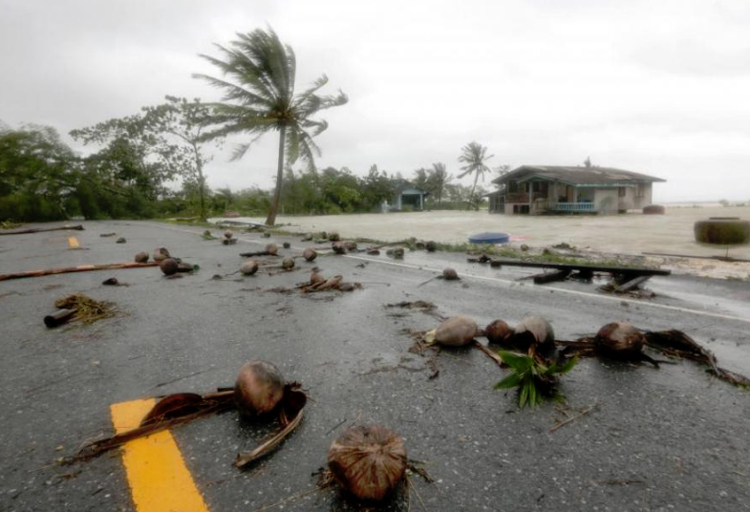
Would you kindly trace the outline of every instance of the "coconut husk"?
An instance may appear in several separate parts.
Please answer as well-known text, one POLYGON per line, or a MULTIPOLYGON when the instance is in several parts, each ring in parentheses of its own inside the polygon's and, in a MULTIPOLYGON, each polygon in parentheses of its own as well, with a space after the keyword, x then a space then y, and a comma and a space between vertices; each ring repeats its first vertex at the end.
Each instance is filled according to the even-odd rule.
POLYGON ((79 321, 84 324, 89 324, 107 318, 115 317, 118 313, 116 305, 110 302, 104 301, 97 301, 83 294, 73 294, 56 300, 54 304, 56 308, 61 309, 76 310, 70 321, 79 321))
POLYGON ((476 336, 480 335, 480 332, 475 321, 467 316, 459 315, 447 319, 434 331, 434 342, 442 345, 455 347, 464 346, 470 343, 476 336))
POLYGON ((406 451, 403 438, 381 425, 352 426, 345 430, 340 437, 333 442, 328 452, 328 466, 335 480, 346 490, 358 498, 368 500, 381 500, 389 495, 403 479, 407 464, 406 451))

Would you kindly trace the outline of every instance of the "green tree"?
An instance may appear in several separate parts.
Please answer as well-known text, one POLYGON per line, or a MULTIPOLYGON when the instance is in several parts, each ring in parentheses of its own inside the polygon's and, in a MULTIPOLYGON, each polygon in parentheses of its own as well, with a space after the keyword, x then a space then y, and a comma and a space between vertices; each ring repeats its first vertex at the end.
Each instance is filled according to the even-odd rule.
POLYGON ((490 172, 490 169, 485 162, 495 155, 486 156, 487 147, 473 141, 462 148, 462 153, 458 161, 467 164, 460 168, 464 173, 459 174, 458 178, 462 178, 467 175, 474 174, 474 183, 469 198, 469 204, 467 209, 471 209, 472 203, 477 211, 479 208, 479 201, 475 201, 475 197, 474 193, 477 183, 479 177, 484 178, 484 174, 490 172))
POLYGON ((189 188, 198 192, 200 219, 206 221, 206 183, 204 167, 211 159, 202 152, 203 133, 211 108, 197 99, 189 100, 185 98, 166 96, 166 102, 156 106, 144 107, 142 123, 145 131, 160 139, 154 139, 157 151, 161 151, 161 158, 173 160, 171 166, 180 169, 179 173, 186 181, 195 183, 195 187, 189 188))
POLYGON ((63 142, 55 129, 47 126, 28 125, 18 130, 7 129, 0 131, 0 218, 28 221, 37 221, 61 219, 68 216, 66 205, 73 198, 80 179, 80 163, 78 158, 70 148, 63 142))
POLYGON ((442 201, 443 193, 447 184, 454 179, 453 175, 448 174, 444 163, 434 163, 432 168, 428 172, 428 181, 431 185, 431 191, 436 197, 438 205, 440 205, 442 201))
POLYGON ((277 173, 275 191, 266 221, 268 225, 274 225, 280 202, 282 186, 285 154, 289 164, 301 159, 310 169, 314 169, 314 156, 320 154, 320 150, 312 139, 327 128, 327 121, 313 119, 314 115, 325 109, 345 104, 349 100, 341 90, 337 96, 321 96, 316 93, 329 81, 325 75, 316 80, 309 89, 298 95, 294 94, 296 68, 296 59, 293 49, 288 45, 283 44, 273 30, 257 29, 247 34, 237 34, 238 39, 230 43, 230 48, 216 45, 224 59, 200 55, 221 70, 224 78, 217 78, 202 74, 193 75, 224 91, 223 103, 214 104, 210 123, 217 127, 204 137, 209 138, 234 134, 249 134, 255 136, 252 141, 239 145, 232 158, 239 159, 246 153, 252 143, 267 132, 279 131, 279 143, 277 173))

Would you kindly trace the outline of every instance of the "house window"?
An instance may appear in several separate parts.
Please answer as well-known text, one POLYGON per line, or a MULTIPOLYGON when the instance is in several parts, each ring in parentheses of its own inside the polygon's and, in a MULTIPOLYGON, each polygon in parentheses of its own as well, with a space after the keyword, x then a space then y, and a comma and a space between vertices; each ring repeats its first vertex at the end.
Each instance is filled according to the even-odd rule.
POLYGON ((645 197, 645 191, 646 187, 645 184, 638 184, 636 187, 636 197, 641 198, 645 197))
POLYGON ((619 187, 618 193, 619 197, 626 197, 626 187, 619 187))

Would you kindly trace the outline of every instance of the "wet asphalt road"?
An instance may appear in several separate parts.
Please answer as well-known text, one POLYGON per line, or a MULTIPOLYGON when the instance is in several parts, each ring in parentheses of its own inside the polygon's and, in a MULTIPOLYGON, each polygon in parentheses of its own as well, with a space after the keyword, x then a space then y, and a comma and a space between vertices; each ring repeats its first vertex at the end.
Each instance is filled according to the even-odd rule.
MULTIPOLYGON (((201 268, 197 274, 166 280, 157 268, 67 274, 0 283, 0 371, 4 393, 0 408, 0 510, 134 510, 125 473, 117 450, 87 463, 61 467, 54 460, 74 453, 83 442, 111 433, 110 404, 181 391, 207 392, 232 383, 243 361, 259 358, 275 362, 287 379, 301 381, 312 397, 304 423, 279 450, 246 472, 239 472, 230 465, 238 452, 253 448, 269 428, 241 423, 232 411, 178 428, 173 432, 191 474, 212 512, 251 511, 312 488, 331 441, 349 424, 379 422, 404 435, 409 457, 424 462, 434 484, 413 477, 415 492, 402 491, 382 508, 390 510, 422 510, 417 493, 428 511, 487 510, 611 511, 670 510, 750 510, 750 394, 714 379, 689 361, 654 369, 594 360, 582 360, 563 381, 568 413, 600 403, 594 411, 550 434, 549 429, 566 416, 552 403, 533 411, 516 409, 512 394, 491 389, 505 373, 477 350, 442 351, 437 357, 439 376, 431 380, 427 358, 407 351, 413 342, 407 331, 432 329, 439 321, 423 313, 383 305, 416 300, 433 301, 441 315, 468 314, 483 325, 498 317, 513 324, 531 313, 549 318, 561 340, 592 334, 610 320, 627 320, 644 329, 680 328, 717 353, 721 365, 750 375, 750 294, 747 283, 668 277, 653 280, 652 288, 661 296, 649 302, 598 295, 592 285, 569 283, 540 287, 514 280, 533 271, 507 268, 499 270, 466 264, 461 254, 408 253, 400 263, 383 256, 321 257, 314 263, 327 275, 342 274, 346 280, 364 282, 364 289, 345 294, 285 294, 263 290, 304 282, 312 265, 298 259, 299 269, 289 273, 211 280, 212 275, 234 272, 242 261, 238 254, 273 241, 293 243, 283 254, 299 254, 304 244, 296 237, 261 238, 258 234, 241 235, 243 243, 228 247, 198 237, 204 229, 142 222, 85 222, 86 230, 0 237, 0 273, 51 267, 131 260, 136 252, 161 246, 201 268), (57 297, 79 292, 116 303, 126 315, 89 325, 46 329, 41 321, 57 297), (418 287, 449 263, 465 277, 459 282, 433 281, 418 287), (84 250, 67 250, 67 236, 76 235, 84 250), (98 236, 109 231, 127 239, 126 245, 98 236), (112 276, 128 286, 104 287, 100 282, 112 276)), ((358 510, 360 506, 330 488, 301 497, 270 510, 358 510)))

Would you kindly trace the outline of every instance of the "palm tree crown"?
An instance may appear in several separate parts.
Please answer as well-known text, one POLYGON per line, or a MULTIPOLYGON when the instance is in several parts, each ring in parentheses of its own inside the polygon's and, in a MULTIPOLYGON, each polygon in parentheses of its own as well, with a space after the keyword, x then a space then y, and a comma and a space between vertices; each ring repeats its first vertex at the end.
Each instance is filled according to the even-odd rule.
POLYGON ((206 139, 241 133, 255 135, 250 141, 239 145, 233 155, 233 159, 240 159, 255 141, 267 132, 279 131, 279 155, 275 193, 266 223, 273 226, 279 205, 285 154, 290 165, 301 159, 310 169, 314 169, 314 158, 321 151, 312 139, 327 128, 327 121, 312 119, 321 110, 345 104, 349 99, 341 90, 336 96, 322 96, 316 93, 329 81, 325 74, 317 79, 309 89, 298 95, 294 94, 296 68, 296 59, 293 49, 282 42, 271 28, 267 30, 257 29, 247 34, 237 34, 237 39, 227 47, 216 45, 223 58, 200 55, 221 70, 223 79, 201 74, 193 75, 224 91, 223 103, 214 103, 212 115, 208 123, 216 127, 205 135, 206 139))
MULTIPOLYGON (((462 178, 473 173, 475 174, 474 182, 471 194, 470 202, 474 200, 474 192, 476 187, 477 181, 481 175, 484 180, 484 174, 492 170, 484 163, 495 155, 486 156, 487 147, 473 141, 462 148, 462 153, 458 161, 467 164, 460 169, 464 172, 457 177, 462 178)), ((478 211, 479 203, 477 200, 475 206, 478 211)))

